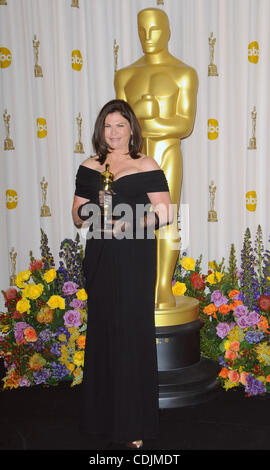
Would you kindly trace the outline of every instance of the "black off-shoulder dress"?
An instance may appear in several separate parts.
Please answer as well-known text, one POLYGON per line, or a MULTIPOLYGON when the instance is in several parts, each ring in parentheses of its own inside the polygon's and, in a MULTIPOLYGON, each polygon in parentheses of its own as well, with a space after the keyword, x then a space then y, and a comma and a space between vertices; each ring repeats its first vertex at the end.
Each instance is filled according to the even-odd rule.
MULTIPOLYGON (((157 437, 159 424, 158 405, 158 376, 154 314, 154 297, 156 274, 156 238, 138 239, 98 239, 92 238, 87 240, 83 265, 86 279, 86 289, 88 296, 88 315, 84 370, 84 376, 82 386, 82 427, 88 432, 102 435, 113 441, 131 441, 141 439, 153 439, 157 437)), ((113 197, 113 205, 120 203, 129 203, 134 209, 137 204, 150 204, 147 193, 163 191, 169 191, 167 181, 162 170, 158 169, 123 176, 113 182, 112 187, 115 193, 113 197)), ((101 177, 99 172, 81 165, 77 171, 75 195, 88 199, 94 203, 98 203, 98 193, 101 188, 101 177)))

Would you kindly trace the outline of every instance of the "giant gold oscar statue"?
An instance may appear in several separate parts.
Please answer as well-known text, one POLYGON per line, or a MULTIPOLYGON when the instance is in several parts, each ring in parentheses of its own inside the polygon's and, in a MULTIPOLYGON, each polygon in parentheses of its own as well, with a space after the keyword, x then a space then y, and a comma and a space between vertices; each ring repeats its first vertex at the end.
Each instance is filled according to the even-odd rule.
MULTIPOLYGON (((115 88, 117 98, 123 99, 131 105, 140 123, 144 142, 143 154, 154 157, 165 173, 169 186, 172 201, 179 209, 182 180, 182 168, 181 139, 185 138, 191 134, 194 125, 198 84, 197 74, 195 70, 170 54, 168 50, 168 44, 170 36, 170 29, 168 16, 164 11, 156 8, 149 8, 138 12, 138 31, 144 55, 134 63, 118 71, 115 76, 115 88)), ((160 238, 157 230, 157 276, 155 298, 156 309, 155 316, 156 325, 161 326, 171 324, 185 323, 195 318, 197 314, 197 302, 186 297, 176 298, 172 292, 172 278, 179 253, 180 239, 177 232, 178 242, 173 235, 173 226, 168 226, 160 238)))
MULTIPOLYGON (((198 80, 196 71, 170 54, 168 48, 170 29, 168 15, 161 9, 149 8, 138 12, 138 31, 144 55, 134 63, 120 70, 115 73, 115 88, 117 98, 125 100, 130 104, 139 120, 144 140, 144 153, 155 158, 165 173, 169 186, 172 201, 177 213, 179 208, 182 182, 182 165, 181 140, 189 136, 193 129, 196 111, 198 80)), ((200 357, 200 337, 199 302, 195 299, 185 296, 174 296, 172 292, 172 278, 179 253, 180 239, 178 232, 175 238, 175 227, 167 226, 165 236, 157 231, 157 275, 155 297, 155 312, 156 340, 159 376, 159 408, 166 408, 186 406, 207 400, 217 387, 217 366, 208 359, 200 357)))

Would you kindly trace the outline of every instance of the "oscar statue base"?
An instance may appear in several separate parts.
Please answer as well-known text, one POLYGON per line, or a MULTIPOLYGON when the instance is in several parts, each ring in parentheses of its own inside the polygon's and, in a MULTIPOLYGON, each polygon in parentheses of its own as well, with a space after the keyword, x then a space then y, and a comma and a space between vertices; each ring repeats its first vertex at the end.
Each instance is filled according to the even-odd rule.
POLYGON ((156 309, 156 341, 158 365, 159 383, 159 408, 175 408, 192 405, 206 401, 212 398, 219 389, 219 384, 216 378, 219 370, 219 365, 215 362, 200 356, 200 330, 202 326, 202 321, 198 318, 199 312, 199 304, 198 300, 190 297, 180 296, 176 296, 176 306, 169 309, 163 310, 156 309))

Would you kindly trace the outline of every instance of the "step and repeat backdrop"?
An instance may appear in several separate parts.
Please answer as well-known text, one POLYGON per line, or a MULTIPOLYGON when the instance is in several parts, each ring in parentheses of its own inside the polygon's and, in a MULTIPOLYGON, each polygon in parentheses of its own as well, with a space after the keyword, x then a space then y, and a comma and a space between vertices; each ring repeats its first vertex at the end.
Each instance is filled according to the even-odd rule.
POLYGON ((93 153, 91 141, 95 119, 102 105, 115 97, 114 82, 115 72, 140 58, 143 54, 138 34, 137 13, 144 8, 158 8, 164 10, 169 18, 171 33, 168 50, 176 57, 197 71, 199 82, 196 119, 193 133, 181 142, 183 157, 183 184, 181 196, 180 223, 182 242, 181 249, 194 259, 203 254, 203 266, 207 269, 208 260, 228 258, 230 247, 233 242, 239 257, 246 227, 255 235, 257 227, 261 225, 266 247, 270 233, 269 136, 270 114, 270 94, 269 87, 270 65, 270 0, 0 0, 0 142, 1 156, 0 190, 1 256, 0 286, 3 290, 10 285, 12 274, 28 268, 30 249, 38 259, 40 252, 40 228, 46 232, 53 255, 57 259, 61 241, 65 238, 75 238, 77 231, 73 224, 71 214, 76 173, 79 165, 93 153))

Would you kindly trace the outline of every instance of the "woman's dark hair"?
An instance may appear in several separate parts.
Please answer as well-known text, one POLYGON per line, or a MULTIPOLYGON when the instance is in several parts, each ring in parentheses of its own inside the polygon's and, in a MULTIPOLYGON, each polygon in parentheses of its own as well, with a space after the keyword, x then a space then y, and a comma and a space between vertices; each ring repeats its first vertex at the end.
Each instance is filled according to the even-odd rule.
POLYGON ((120 113, 124 118, 128 120, 131 128, 132 137, 129 143, 129 153, 131 157, 135 159, 139 157, 138 153, 141 151, 142 143, 142 139, 141 130, 137 119, 131 107, 126 101, 118 99, 109 101, 107 104, 105 104, 99 113, 96 121, 93 135, 92 140, 93 147, 95 151, 99 158, 98 159, 101 164, 105 162, 107 154, 112 150, 105 140, 104 134, 104 130, 105 120, 108 114, 116 112, 120 113))

